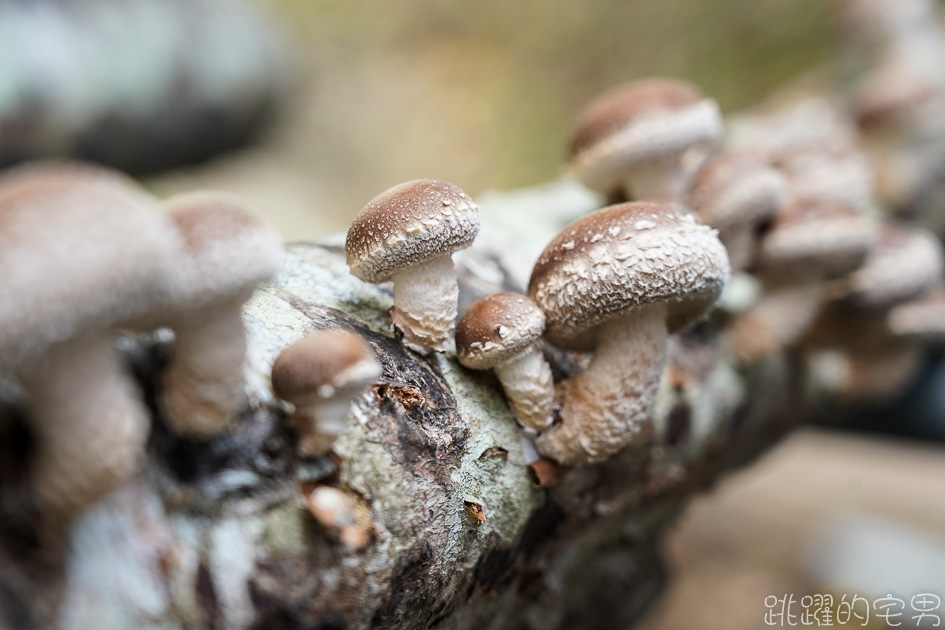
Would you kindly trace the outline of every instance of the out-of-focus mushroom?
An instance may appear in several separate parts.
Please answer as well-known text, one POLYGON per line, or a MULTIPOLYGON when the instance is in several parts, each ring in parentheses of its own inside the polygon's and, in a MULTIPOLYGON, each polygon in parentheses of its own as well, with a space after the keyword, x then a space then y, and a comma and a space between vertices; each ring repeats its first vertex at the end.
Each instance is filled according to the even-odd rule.
POLYGON ((679 200, 687 184, 687 179, 721 137, 723 125, 717 104, 713 100, 705 98, 695 86, 675 79, 654 78, 635 81, 613 88, 590 103, 580 115, 572 135, 570 151, 570 168, 577 178, 588 187, 607 195, 621 189, 632 194, 632 198, 644 200, 679 200))
POLYGON ((404 333, 404 345, 420 353, 446 350, 457 313, 458 288, 452 253, 471 244, 479 230, 479 208, 468 195, 454 185, 441 181, 424 179, 403 183, 382 193, 369 202, 355 219, 348 231, 346 242, 347 262, 353 274, 364 281, 375 283, 394 280, 393 324, 404 333))
POLYGON ((942 280, 945 269, 945 253, 939 240, 932 234, 919 228, 902 224, 884 223, 879 228, 876 243, 863 265, 848 275, 836 281, 831 288, 832 297, 849 303, 857 308, 871 310, 886 309, 923 295, 942 280))
POLYGON ((823 296, 823 282, 850 272, 862 264, 874 243, 876 230, 874 224, 841 204, 810 200, 794 203, 782 209, 769 232, 762 237, 757 263, 758 273, 765 285, 766 293, 755 305, 734 317, 728 327, 727 334, 737 358, 743 362, 750 363, 779 352, 798 341, 817 315, 823 296))
POLYGON ((541 337, 545 327, 545 315, 533 302, 523 295, 506 292, 484 297, 474 303, 457 322, 456 337, 457 354, 460 363, 469 368, 478 370, 493 369, 500 381, 518 420, 532 433, 543 430, 551 423, 551 412, 554 399, 554 386, 550 369, 542 354, 541 337))
POLYGON ((786 175, 789 185, 789 203, 796 201, 843 203, 858 211, 871 207, 873 196, 873 172, 867 156, 861 148, 859 135, 853 121, 844 109, 826 98, 808 97, 779 105, 774 109, 749 115, 734 124, 733 135, 729 143, 732 150, 753 152, 786 175))
POLYGON ((234 195, 215 192, 195 192, 170 198, 164 203, 184 243, 184 253, 176 265, 176 283, 167 321, 176 336, 169 366, 163 378, 163 389, 169 422, 179 433, 198 438, 210 436, 222 429, 228 417, 237 409, 242 397, 244 363, 246 348, 241 308, 257 286, 275 275, 282 260, 282 245, 277 235, 255 218, 246 203, 234 195))
POLYGON ((326 454, 338 437, 347 428, 351 404, 380 374, 381 369, 370 346, 360 337, 343 331, 325 330, 307 335, 282 351, 273 363, 271 379, 274 393, 280 398, 293 404, 296 409, 291 419, 300 432, 299 451, 308 456, 321 456, 326 454))
POLYGON ((595 350, 589 368, 561 383, 558 391, 562 406, 559 422, 543 432, 538 439, 539 451, 564 465, 574 465, 602 460, 629 445, 645 441, 652 432, 648 417, 664 366, 667 335, 696 321, 713 305, 730 273, 727 255, 715 232, 672 203, 637 202, 609 206, 568 225, 547 247, 536 264, 529 285, 529 294, 545 313, 548 321, 545 336, 553 343, 572 350, 595 350))
POLYGON ((693 181, 688 200, 690 206, 701 221, 718 230, 720 239, 728 251, 733 270, 738 271, 745 269, 752 263, 760 226, 773 217, 787 197, 786 181, 780 173, 749 154, 733 152, 722 152, 712 157, 699 172, 693 181))
POLYGON ((112 331, 147 313, 168 291, 168 270, 173 268, 180 250, 178 235, 150 197, 127 178, 109 170, 74 163, 52 162, 19 167, 0 176, 0 372, 18 379, 28 402, 30 427, 37 439, 28 490, 38 512, 53 523, 77 513, 135 473, 143 457, 149 414, 132 379, 110 350, 112 331))
POLYGON ((805 341, 810 366, 822 388, 842 398, 863 401, 875 401, 889 398, 900 392, 915 374, 923 356, 923 346, 941 339, 945 330, 945 311, 939 294, 944 264, 941 243, 921 229, 895 224, 884 224, 881 228, 879 240, 863 266, 848 276, 837 281, 831 290, 833 300, 813 325, 805 341))

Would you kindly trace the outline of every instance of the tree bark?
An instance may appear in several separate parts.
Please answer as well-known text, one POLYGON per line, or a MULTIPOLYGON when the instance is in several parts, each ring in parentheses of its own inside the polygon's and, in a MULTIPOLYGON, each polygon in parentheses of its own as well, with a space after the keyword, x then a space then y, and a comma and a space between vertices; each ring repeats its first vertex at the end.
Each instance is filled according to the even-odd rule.
MULTIPOLYGON (((521 436, 493 374, 462 369, 451 352, 422 357, 406 350, 389 329, 390 287, 364 284, 348 273, 342 245, 289 244, 284 270, 273 284, 260 289, 244 309, 249 349, 245 406, 226 434, 204 443, 175 438, 164 426, 158 401, 146 468, 135 481, 109 495, 72 524, 62 550, 53 554, 30 548, 23 532, 4 532, 0 561, 0 626, 13 629, 42 628, 113 630, 337 628, 625 628, 654 600, 667 576, 659 554, 659 539, 688 499, 731 468, 754 458, 797 422, 798 377, 790 358, 779 357, 744 370, 736 369, 719 339, 720 314, 694 330, 671 338, 668 363, 653 414, 653 438, 648 446, 624 451, 604 463, 563 471, 556 487, 542 487, 528 462, 521 436), (311 330, 331 327, 354 332, 369 341, 384 368, 378 384, 356 399, 350 429, 337 441, 332 458, 307 460, 297 456, 295 431, 286 425, 286 409, 269 391, 268 372, 278 351, 311 330), (356 549, 340 542, 336 531, 315 520, 306 506, 307 494, 319 484, 335 486, 353 498, 371 525, 367 544, 356 549)), ((544 189, 483 197, 484 232, 473 251, 456 256, 460 272, 460 312, 485 293, 518 289, 545 242, 593 201, 565 182, 544 189)), ((153 403, 163 344, 135 345, 136 366, 153 403)), ((556 381, 582 368, 587 358, 545 347, 556 381)))

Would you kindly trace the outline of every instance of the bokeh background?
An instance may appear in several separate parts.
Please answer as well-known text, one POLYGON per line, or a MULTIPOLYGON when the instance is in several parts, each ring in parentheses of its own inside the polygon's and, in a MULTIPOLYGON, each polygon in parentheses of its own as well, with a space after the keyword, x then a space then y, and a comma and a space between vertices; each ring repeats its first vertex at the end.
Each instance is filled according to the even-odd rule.
POLYGON ((277 122, 255 149, 148 182, 162 194, 201 185, 230 187, 258 203, 287 239, 298 240, 345 229, 354 215, 376 194, 399 182, 420 177, 444 178, 474 195, 488 189, 526 186, 554 179, 560 170, 572 122, 580 108, 605 88, 633 78, 657 74, 684 77, 700 84, 728 112, 749 106, 779 86, 829 59, 836 49, 829 1, 820 0, 581 0, 480 1, 475 4, 411 0, 389 6, 361 0, 266 0, 262 2, 284 33, 295 70, 290 96, 277 122))
MULTIPOLYGON (((590 99, 612 85, 646 75, 672 75, 695 81, 729 113, 752 106, 784 85, 838 63, 842 55, 832 3, 826 0, 481 0, 473 4, 436 0, 384 3, 361 0, 257 0, 265 19, 257 24, 279 43, 278 96, 245 146, 188 166, 141 174, 146 185, 161 196, 202 187, 228 189, 244 195, 290 241, 310 239, 345 229, 354 215, 377 193, 408 178, 431 177, 452 181, 475 196, 487 190, 517 188, 545 182, 559 176, 573 118, 590 99)), ((648 630, 764 628, 765 597, 819 593, 850 594, 870 588, 916 588, 945 595, 945 453, 932 442, 803 428, 753 466, 738 472, 693 504, 666 542, 673 576, 666 594, 642 626, 648 630)), ((9 95, 10 58, 0 58, 0 106, 9 95)), ((0 124, 0 138, 16 129, 0 124)), ((217 2, 215 12, 229 12, 226 3, 217 2)))

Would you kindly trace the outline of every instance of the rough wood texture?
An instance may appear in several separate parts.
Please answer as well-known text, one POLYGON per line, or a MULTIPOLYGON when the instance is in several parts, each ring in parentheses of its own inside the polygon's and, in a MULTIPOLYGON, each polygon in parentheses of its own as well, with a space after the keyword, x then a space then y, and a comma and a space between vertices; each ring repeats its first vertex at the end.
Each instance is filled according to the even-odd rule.
MULTIPOLYGON (((22 533, 4 532, 0 563, 0 627, 15 629, 51 627, 73 630, 360 628, 564 628, 625 627, 654 599, 666 577, 656 542, 688 498, 732 466, 753 458, 799 419, 784 413, 799 387, 789 360, 780 358, 739 373, 716 343, 717 321, 671 339, 668 365, 655 409, 653 446, 623 453, 604 463, 567 471, 556 488, 543 488, 526 461, 521 437, 492 374, 462 369, 452 353, 420 357, 408 351, 388 332, 389 286, 364 284, 348 273, 340 246, 298 244, 288 246, 286 268, 273 285, 262 288, 245 308, 251 352, 246 406, 227 434, 204 444, 172 438, 162 425, 159 408, 146 470, 134 484, 115 492, 73 524, 61 555, 30 550, 22 533), (336 445, 336 459, 302 460, 296 455, 294 431, 285 426, 285 409, 269 392, 268 372, 276 353, 308 331, 329 326, 361 334, 374 348, 384 369, 379 383, 356 400, 351 428, 336 445), (305 496, 317 484, 332 484, 353 496, 372 523, 371 539, 361 550, 346 547, 306 509, 305 496)), ((495 225, 470 253, 461 255, 461 311, 482 294, 520 286, 521 268, 566 221, 592 203, 565 183, 516 195, 484 197, 483 223, 495 225), (517 247, 503 250, 502 234, 516 234, 517 247), (517 230, 522 220, 540 224, 532 234, 517 230), (545 213, 523 220, 536 205, 545 213)), ((147 384, 152 379, 164 348, 154 343, 132 348, 138 370, 147 384)), ((557 380, 579 368, 583 358, 546 347, 557 380)))

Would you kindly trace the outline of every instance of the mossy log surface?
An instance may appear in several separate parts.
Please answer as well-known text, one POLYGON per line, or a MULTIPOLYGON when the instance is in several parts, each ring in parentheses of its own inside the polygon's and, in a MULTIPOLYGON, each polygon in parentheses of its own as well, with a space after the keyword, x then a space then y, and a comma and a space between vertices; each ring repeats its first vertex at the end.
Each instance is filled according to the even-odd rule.
MULTIPOLYGON (((795 424, 799 385, 790 361, 782 357, 744 370, 736 369, 718 339, 718 316, 692 331, 670 338, 669 361, 654 412, 653 442, 649 447, 625 451, 606 462, 566 471, 555 488, 541 487, 526 460, 521 437, 494 376, 461 368, 451 352, 422 357, 406 350, 389 329, 390 287, 364 284, 348 273, 340 240, 333 244, 289 244, 284 270, 273 284, 260 289, 245 308, 250 350, 246 406, 225 435, 204 443, 180 441, 163 428, 159 403, 145 470, 135 482, 109 495, 72 525, 62 553, 39 553, 6 534, 0 560, 0 626, 12 629, 52 627, 73 630, 360 628, 564 628, 626 627, 655 599, 666 577, 657 542, 688 499, 729 469, 755 457, 795 424), (278 351, 311 330, 329 327, 346 329, 366 338, 384 367, 379 382, 355 401, 352 424, 327 460, 304 460, 296 454, 296 433, 286 425, 286 407, 271 397, 268 371, 278 351), (330 484, 354 496, 371 520, 371 538, 360 550, 345 546, 307 510, 305 496, 316 484, 330 484)), ((521 195, 484 197, 483 222, 495 225, 470 252, 456 257, 461 275, 461 311, 480 295, 517 287, 528 270, 506 268, 532 255, 580 209, 567 183, 521 195), (509 209, 546 204, 540 230, 522 236, 509 209), (520 241, 513 250, 502 244, 501 234, 520 241)), ((579 369, 586 358, 545 348, 558 380, 579 369)), ((147 384, 162 351, 160 344, 137 351, 138 368, 147 384)))

